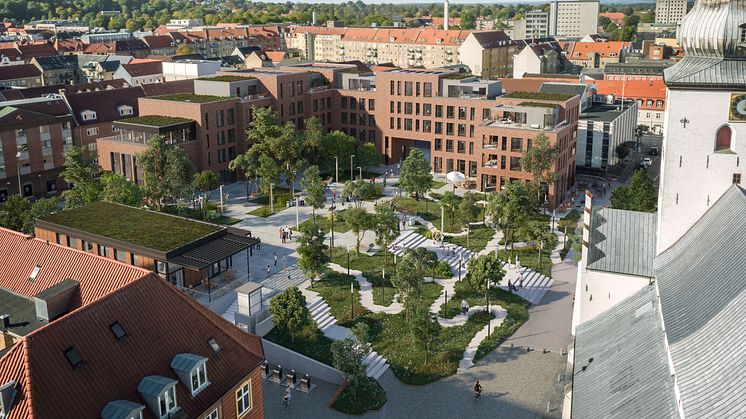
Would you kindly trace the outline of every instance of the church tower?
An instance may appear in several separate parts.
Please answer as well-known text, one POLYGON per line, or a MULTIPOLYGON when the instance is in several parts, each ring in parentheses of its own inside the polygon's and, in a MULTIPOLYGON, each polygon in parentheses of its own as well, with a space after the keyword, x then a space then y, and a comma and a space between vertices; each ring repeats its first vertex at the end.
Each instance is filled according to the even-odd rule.
POLYGON ((663 149, 658 207, 658 254, 670 247, 716 202, 732 183, 740 182, 745 162, 739 159, 746 156, 746 0, 698 0, 691 11, 683 20, 676 36, 686 55, 680 62, 664 71, 665 82, 668 88, 664 130, 663 149))

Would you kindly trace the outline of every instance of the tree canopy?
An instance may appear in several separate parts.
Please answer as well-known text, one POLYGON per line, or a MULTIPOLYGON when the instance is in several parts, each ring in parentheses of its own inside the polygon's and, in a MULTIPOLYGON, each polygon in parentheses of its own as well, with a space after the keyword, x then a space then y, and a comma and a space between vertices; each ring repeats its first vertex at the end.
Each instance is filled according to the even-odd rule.
POLYGON ((298 241, 299 245, 297 251, 299 255, 298 265, 303 272, 309 277, 313 278, 319 276, 326 271, 328 263, 330 259, 324 252, 326 248, 324 243, 325 239, 325 235, 316 224, 304 224, 301 228, 301 235, 298 241))
POLYGON ((324 207, 325 198, 324 191, 326 185, 320 176, 319 170, 318 166, 313 165, 306 169, 300 183, 305 193, 305 200, 307 205, 311 206, 313 219, 315 223, 316 217, 315 210, 324 207))
POLYGON ((630 181, 629 185, 620 186, 613 190, 611 196, 611 208, 635 211, 646 212, 656 212, 657 208, 657 199, 652 178, 642 169, 638 169, 633 175, 630 181))
POLYGON ((417 148, 413 148, 405 159, 401 169, 400 180, 400 186, 410 194, 414 194, 417 199, 433 187, 433 177, 430 171, 430 167, 429 163, 425 158, 423 152, 417 148))
POLYGON ((143 173, 144 179, 143 193, 148 203, 157 209, 161 209, 166 201, 175 200, 183 196, 191 186, 194 167, 182 147, 166 145, 160 136, 152 136, 148 142, 146 150, 136 156, 143 173))
POLYGON ((269 309, 273 317, 273 324, 285 332, 290 334, 292 342, 294 340, 295 334, 304 328, 312 324, 313 321, 310 313, 306 305, 306 299, 297 287, 291 287, 286 289, 270 300, 270 305, 269 309))

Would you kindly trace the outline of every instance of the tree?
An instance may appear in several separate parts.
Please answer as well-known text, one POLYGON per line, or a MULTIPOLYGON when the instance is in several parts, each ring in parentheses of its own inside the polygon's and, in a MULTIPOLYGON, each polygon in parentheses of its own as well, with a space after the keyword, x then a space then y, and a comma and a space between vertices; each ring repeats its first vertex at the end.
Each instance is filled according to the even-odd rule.
POLYGON ((349 180, 345 182, 342 195, 352 197, 355 205, 358 208, 362 208, 364 199, 370 199, 376 196, 376 185, 372 183, 361 179, 353 181, 349 180))
POLYGON ((25 198, 19 194, 12 194, 0 208, 0 226, 17 231, 23 232, 27 223, 27 218, 31 208, 31 203, 25 198))
POLYGON ((402 259, 400 263, 397 265, 395 273, 391 278, 392 285, 397 289, 397 297, 405 306, 408 318, 409 316, 410 308, 421 292, 422 278, 418 273, 415 265, 402 259))
POLYGON ((192 183, 196 190, 203 193, 207 193, 214 189, 219 188, 220 180, 218 174, 215 172, 210 170, 206 170, 201 172, 195 173, 193 179, 192 183))
POLYGON ((453 225, 455 215, 459 205, 459 200, 453 191, 445 192, 440 202, 443 208, 445 213, 449 219, 449 226, 452 227, 453 225))
POLYGON ((191 185, 194 168, 182 147, 166 145, 160 136, 154 135, 149 140, 145 151, 137 155, 137 160, 143 172, 144 178, 144 195, 149 204, 160 210, 167 200, 173 200, 182 196, 191 185))
POLYGON ((505 188, 499 192, 490 194, 488 200, 487 212, 490 216, 496 229, 502 231, 506 250, 508 243, 512 243, 514 232, 529 219, 533 209, 533 205, 529 191, 524 182, 515 181, 509 183, 505 188))
POLYGON ((65 201, 66 208, 72 208, 84 205, 99 200, 100 186, 98 180, 99 168, 95 160, 95 156, 86 152, 85 148, 81 147, 70 147, 65 150, 65 159, 64 164, 65 168, 61 174, 62 178, 68 183, 72 184, 71 188, 63 192, 62 196, 65 201))
POLYGON ((424 346, 425 352, 425 364, 428 365, 430 349, 440 335, 441 327, 434 314, 430 313, 427 306, 420 304, 414 304, 410 318, 410 330, 414 340, 424 346))
POLYGON ((612 23, 610 18, 609 18, 605 16, 599 16, 598 21, 598 25, 602 27, 606 27, 610 24, 612 23))
POLYGON ((480 210, 477 204, 477 197, 475 193, 471 192, 465 192, 459 204, 458 209, 459 216, 461 220, 465 225, 467 233, 467 247, 468 247, 471 225, 472 222, 476 222, 480 212, 480 210))
POLYGON ((542 258, 543 254, 547 253, 551 253, 557 246, 559 242, 558 237, 553 233, 551 231, 545 230, 536 238, 535 238, 538 250, 539 256, 539 268, 543 267, 542 266, 542 258))
POLYGON ((59 203, 57 199, 53 197, 48 198, 42 198, 38 199, 33 202, 24 222, 23 231, 28 234, 34 234, 35 224, 36 220, 56 212, 59 211, 59 203))
POLYGON ((436 266, 438 262, 437 254, 423 247, 419 247, 414 249, 406 249, 402 261, 404 263, 410 264, 414 267, 418 277, 423 279, 427 272, 431 272, 436 266))
POLYGON ((373 217, 363 208, 351 208, 345 211, 345 221, 356 236, 356 254, 360 255, 360 244, 365 234, 365 232, 373 228, 373 217))
POLYGON ((318 166, 313 165, 306 169, 300 183, 306 194, 305 200, 307 204, 311 206, 314 224, 316 221, 316 217, 315 210, 318 209, 323 208, 325 200, 324 190, 326 185, 322 178, 321 178, 318 166))
POLYGON ((375 207, 375 211, 374 224, 372 228, 373 231, 376 236, 375 243, 384 251, 384 264, 387 263, 388 246, 395 240, 399 233, 398 228, 399 220, 394 213, 392 208, 386 204, 380 204, 375 207))
POLYGON ((355 153, 355 158, 358 166, 365 170, 370 169, 368 168, 379 166, 382 162, 382 156, 376 147, 374 143, 365 143, 358 147, 355 153))
POLYGON ((468 270, 465 279, 472 289, 479 292, 485 292, 485 303, 487 300, 487 293, 491 285, 495 284, 499 284, 504 277, 505 273, 502 266, 502 262, 498 260, 494 254, 489 254, 473 258, 468 261, 468 270))
POLYGON ((257 174, 262 180, 260 190, 265 194, 271 194, 271 184, 276 184, 279 177, 280 169, 275 160, 264 154, 260 154, 258 160, 257 174))
POLYGON ((324 252, 326 248, 324 242, 326 237, 317 224, 305 224, 301 229, 301 235, 298 241, 299 245, 298 250, 299 256, 298 264, 301 270, 310 278, 317 278, 326 271, 329 258, 324 252))
POLYGON ((656 212, 656 207, 657 199, 652 178, 642 169, 638 169, 633 175, 628 186, 621 186, 613 190, 611 196, 611 208, 635 211, 646 212, 656 212))
POLYGON ((317 118, 312 116, 305 119, 304 122, 304 130, 303 134, 304 142, 304 147, 306 151, 306 158, 311 164, 319 164, 319 150, 320 150, 324 135, 324 129, 317 118))
POLYGON ((188 55, 192 53, 192 50, 190 46, 186 43, 180 43, 176 49, 175 53, 178 56, 188 55))
POLYGON ((241 172, 246 179, 246 199, 249 200, 250 190, 249 185, 254 182, 255 182, 258 176, 260 154, 258 149, 251 147, 247 152, 239 155, 233 160, 229 162, 229 169, 235 172, 241 172))
POLYGON ((340 170, 344 172, 346 166, 349 162, 352 155, 355 154, 355 139, 339 131, 332 131, 323 136, 321 143, 319 155, 319 163, 321 170, 327 173, 334 173, 336 168, 335 155, 339 162, 340 170))
POLYGON ((542 192, 547 194, 550 183, 555 180, 556 174, 553 170, 558 152, 558 147, 550 145, 548 137, 543 134, 539 134, 533 141, 531 146, 524 154, 522 161, 523 169, 531 173, 533 177, 534 184, 537 189, 538 205, 540 205, 542 192))
POLYGON ((344 374, 352 393, 353 400, 358 398, 358 389, 367 376, 367 368, 364 361, 370 353, 370 347, 353 336, 349 336, 331 344, 332 365, 344 374))
POLYGON ((414 194, 417 201, 421 195, 423 195, 432 188, 433 182, 433 177, 430 171, 430 167, 421 150, 414 148, 405 159, 401 169, 400 180, 400 186, 410 194, 414 194))
POLYGON ((142 194, 140 188, 121 174, 108 172, 101 175, 100 180, 101 188, 101 192, 100 196, 103 201, 132 206, 137 206, 142 204, 142 194))
POLYGON ((312 317, 306 305, 306 300, 304 296, 298 288, 294 286, 286 289, 270 300, 270 305, 269 310, 273 317, 273 323, 281 330, 289 334, 293 343, 295 334, 304 328, 312 324, 312 317))

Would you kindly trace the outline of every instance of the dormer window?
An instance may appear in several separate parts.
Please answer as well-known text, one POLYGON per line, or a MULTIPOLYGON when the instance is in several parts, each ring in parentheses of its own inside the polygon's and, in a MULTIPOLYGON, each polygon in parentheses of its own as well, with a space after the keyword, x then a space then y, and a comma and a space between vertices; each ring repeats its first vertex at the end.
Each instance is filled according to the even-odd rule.
POLYGON ((190 389, 191 395, 194 396, 210 384, 207 378, 206 366, 207 358, 198 355, 187 353, 183 353, 175 356, 171 363, 171 367, 185 386, 190 389))
POLYGON ((101 419, 142 419, 143 416, 142 412, 146 407, 128 400, 116 400, 108 403, 101 412, 101 419))
POLYGON ((95 111, 87 110, 85 110, 81 112, 81 116, 82 120, 86 121, 93 120, 97 119, 97 115, 95 111))
POLYGON ((176 398, 175 387, 178 381, 162 376, 147 376, 141 380, 138 386, 138 392, 146 402, 157 418, 166 418, 171 414, 179 410, 176 398))
POLYGON ((0 386, 0 419, 5 419, 8 415, 12 407, 13 403, 16 393, 16 381, 12 380, 0 386))
POLYGON ((123 106, 119 106, 118 109, 120 116, 125 116, 132 115, 133 113, 133 107, 131 106, 125 105, 121 105, 123 106))

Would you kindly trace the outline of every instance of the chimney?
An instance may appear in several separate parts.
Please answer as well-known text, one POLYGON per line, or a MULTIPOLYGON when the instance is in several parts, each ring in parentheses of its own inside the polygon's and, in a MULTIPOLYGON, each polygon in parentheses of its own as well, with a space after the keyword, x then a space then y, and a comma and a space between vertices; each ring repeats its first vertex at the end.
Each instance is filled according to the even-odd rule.
POLYGON ((10 327, 10 315, 8 314, 3 314, 5 315, 0 315, 0 323, 2 326, 2 331, 6 331, 11 328, 10 327))
POLYGON ((79 282, 71 279, 66 279, 56 284, 51 286, 33 297, 36 310, 36 317, 46 321, 50 321, 69 311, 71 303, 76 295, 79 293, 79 282))
POLYGON ((587 264, 588 259, 589 247, 590 225, 591 221, 592 207, 592 201, 593 195, 590 190, 586 190, 585 195, 586 195, 585 202, 583 218, 583 225, 582 248, 582 260, 584 264, 587 264))
POLYGON ((448 0, 444 0, 444 18, 443 29, 445 30, 449 30, 449 4, 448 0))

